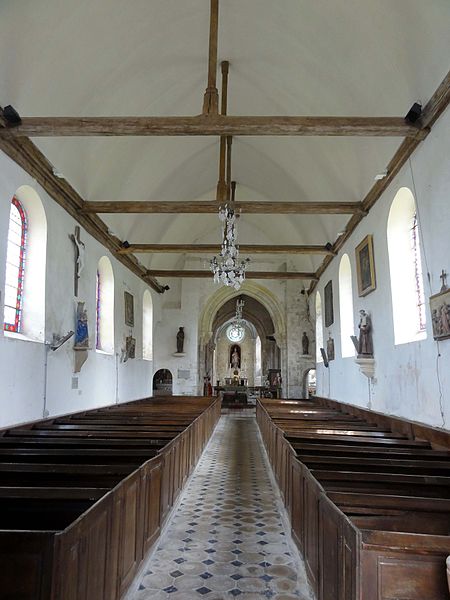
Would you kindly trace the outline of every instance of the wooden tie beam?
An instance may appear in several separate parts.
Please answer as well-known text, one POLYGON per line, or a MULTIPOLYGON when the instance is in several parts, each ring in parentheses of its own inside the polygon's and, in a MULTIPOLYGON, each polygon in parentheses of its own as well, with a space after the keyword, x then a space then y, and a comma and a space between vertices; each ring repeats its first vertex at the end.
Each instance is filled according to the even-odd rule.
MULTIPOLYGON (((250 271, 245 274, 245 279, 265 279, 288 280, 317 280, 317 275, 313 272, 290 272, 268 271, 254 272, 250 271)), ((201 270, 164 270, 152 269, 147 271, 148 275, 152 277, 171 278, 212 278, 212 274, 211 271, 201 270)))
MULTIPOLYGON (((204 254, 202 253, 214 254, 220 251, 220 244, 130 244, 129 246, 123 247, 116 252, 120 254, 145 253, 179 253, 204 254)), ((244 254, 279 254, 283 255, 288 254, 317 255, 333 255, 332 249, 326 246, 316 245, 250 245, 244 244, 239 246, 240 252, 244 254)))
POLYGON ((3 128, 0 132, 0 137, 7 139, 17 137, 43 137, 134 136, 330 136, 403 137, 421 140, 428 134, 427 128, 421 128, 406 123, 402 117, 364 117, 264 116, 233 116, 216 114, 214 115, 158 117, 23 117, 21 124, 15 127, 3 128))
MULTIPOLYGON (((204 201, 182 202, 168 201, 164 202, 156 201, 103 201, 85 202, 81 210, 85 213, 117 213, 180 214, 218 214, 219 204, 215 201, 204 201)), ((235 210, 244 214, 356 214, 360 213, 365 214, 363 206, 360 202, 277 202, 241 201, 235 203, 235 210)))

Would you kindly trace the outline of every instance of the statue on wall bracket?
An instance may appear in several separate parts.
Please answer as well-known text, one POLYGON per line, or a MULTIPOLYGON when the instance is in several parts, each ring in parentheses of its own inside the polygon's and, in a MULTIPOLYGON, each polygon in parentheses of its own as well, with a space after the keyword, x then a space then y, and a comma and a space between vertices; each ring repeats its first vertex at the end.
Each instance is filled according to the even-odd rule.
POLYGON ((176 345, 177 351, 173 355, 173 356, 178 357, 184 357, 185 355, 184 348, 185 334, 184 330, 184 326, 180 326, 178 331, 176 335, 176 345))
POLYGON ((89 344, 88 323, 87 311, 85 308, 85 302, 77 302, 75 338, 74 342, 75 364, 74 372, 78 373, 88 357, 89 344))

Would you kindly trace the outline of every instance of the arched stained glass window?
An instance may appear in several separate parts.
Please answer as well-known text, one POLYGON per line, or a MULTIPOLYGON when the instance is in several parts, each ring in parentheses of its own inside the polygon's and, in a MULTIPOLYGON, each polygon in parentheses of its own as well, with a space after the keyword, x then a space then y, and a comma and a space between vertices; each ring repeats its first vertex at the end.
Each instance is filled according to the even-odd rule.
POLYGON ((4 330, 19 333, 21 332, 23 300, 23 291, 27 234, 27 222, 25 212, 20 202, 14 197, 11 203, 8 236, 5 287, 4 320, 4 330))
POLYGON ((114 354, 114 277, 111 263, 107 257, 103 256, 98 263, 96 282, 96 347, 97 351, 109 354, 114 354))
POLYGON ((321 297, 319 292, 317 292, 315 301, 316 317, 316 362, 323 362, 323 358, 320 350, 324 345, 323 332, 322 309, 322 304, 321 297))
POLYGON ((410 189, 402 186, 397 193, 392 203, 389 214, 387 226, 387 234, 393 316, 395 345, 426 339, 426 326, 425 307, 419 233, 417 223, 416 209, 414 197, 410 189))
POLYGON ((149 291, 145 289, 143 297, 143 360, 152 360, 153 356, 153 304, 151 295, 149 291))
POLYGON ((97 269, 96 276, 96 349, 101 349, 100 325, 101 317, 101 304, 100 300, 101 296, 101 279, 99 271, 97 269))
POLYGON ((339 269, 339 296, 340 318, 341 346, 341 351, 342 357, 349 357, 353 356, 355 351, 351 338, 354 334, 353 296, 352 283, 352 271, 349 256, 345 253, 341 259, 339 269))

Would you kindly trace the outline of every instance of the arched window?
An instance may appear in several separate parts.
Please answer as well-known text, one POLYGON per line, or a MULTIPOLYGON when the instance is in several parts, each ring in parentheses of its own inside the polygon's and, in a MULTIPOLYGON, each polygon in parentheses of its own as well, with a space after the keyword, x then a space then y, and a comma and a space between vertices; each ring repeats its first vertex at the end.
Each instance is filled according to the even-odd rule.
POLYGON ((96 349, 101 352, 112 354, 114 353, 114 277, 111 263, 107 257, 103 256, 99 261, 97 270, 96 285, 96 349))
POLYGON ((353 296, 352 283, 352 271, 349 256, 345 253, 341 259, 339 269, 339 298, 340 320, 341 346, 341 353, 342 357, 349 357, 354 355, 354 346, 351 338, 354 334, 353 296))
POLYGON ((262 350, 261 339, 258 334, 255 341, 255 381, 254 379, 255 386, 262 385, 262 350))
POLYGON ((149 290, 145 290, 143 297, 143 335, 142 339, 143 341, 142 356, 144 360, 152 360, 153 354, 153 304, 151 295, 149 290))
POLYGON ((23 290, 25 267, 25 261, 27 238, 27 219, 22 205, 16 197, 11 201, 8 235, 5 287, 4 320, 4 330, 17 333, 21 332, 23 303, 23 290))
POLYGON ((387 233, 393 314, 394 336, 396 345, 426 338, 426 324, 423 282, 419 236, 414 196, 408 188, 403 187, 397 193, 392 203, 388 218, 387 233))
POLYGON ((5 275, 4 296, 4 336, 23 338, 38 342, 45 342, 45 310, 47 221, 43 205, 38 194, 31 186, 23 185, 17 189, 11 202, 5 275))
POLYGON ((322 307, 321 297, 319 292, 317 292, 315 301, 316 321, 316 362, 324 362, 319 348, 324 348, 323 335, 322 307))

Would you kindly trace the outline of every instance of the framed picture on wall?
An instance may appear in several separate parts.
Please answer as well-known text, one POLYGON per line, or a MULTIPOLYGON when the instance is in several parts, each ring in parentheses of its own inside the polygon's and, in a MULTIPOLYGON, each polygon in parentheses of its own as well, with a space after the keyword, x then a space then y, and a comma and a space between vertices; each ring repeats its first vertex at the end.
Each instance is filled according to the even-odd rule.
POLYGON ((134 326, 134 299, 133 295, 126 291, 124 293, 125 319, 125 325, 132 327, 134 326))
POLYGON ((328 327, 332 325, 334 321, 333 298, 333 293, 332 282, 331 280, 325 285, 324 292, 324 302, 325 308, 324 312, 325 322, 325 327, 328 327))
POLYGON ((374 259, 373 246, 373 236, 368 234, 356 248, 356 261, 357 269, 358 291, 360 297, 364 296, 376 289, 376 280, 374 259))
POLYGON ((433 337, 436 340, 450 339, 450 290, 445 290, 430 297, 430 308, 432 323, 433 337))

